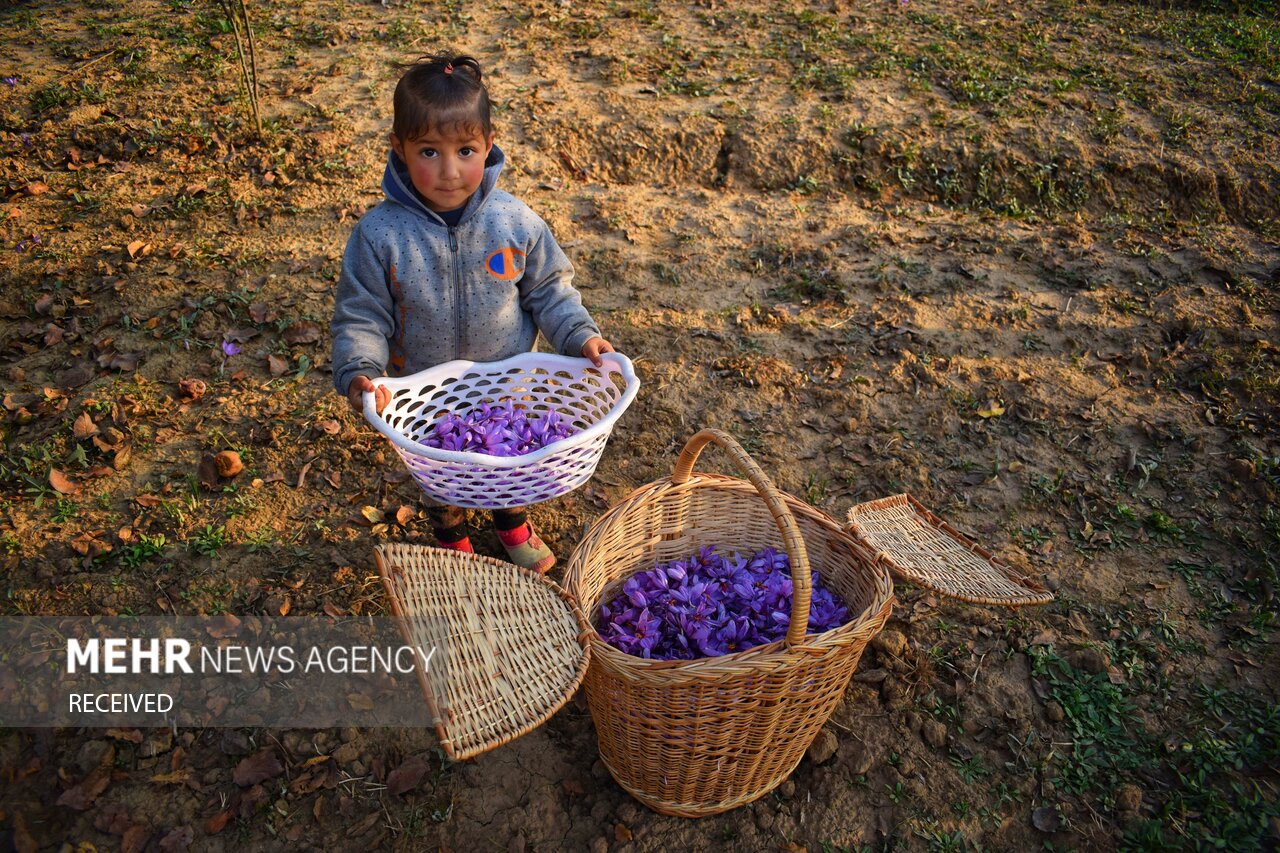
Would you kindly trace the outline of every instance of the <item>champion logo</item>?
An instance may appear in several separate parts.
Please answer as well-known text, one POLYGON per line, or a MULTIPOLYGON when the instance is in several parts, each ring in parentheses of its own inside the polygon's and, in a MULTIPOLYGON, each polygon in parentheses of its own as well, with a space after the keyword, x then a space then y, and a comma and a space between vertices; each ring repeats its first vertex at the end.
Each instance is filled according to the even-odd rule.
POLYGON ((506 247, 493 252, 486 258, 485 265, 487 271, 497 279, 508 281, 518 278, 524 272, 524 261, 525 253, 520 249, 513 247, 506 247))

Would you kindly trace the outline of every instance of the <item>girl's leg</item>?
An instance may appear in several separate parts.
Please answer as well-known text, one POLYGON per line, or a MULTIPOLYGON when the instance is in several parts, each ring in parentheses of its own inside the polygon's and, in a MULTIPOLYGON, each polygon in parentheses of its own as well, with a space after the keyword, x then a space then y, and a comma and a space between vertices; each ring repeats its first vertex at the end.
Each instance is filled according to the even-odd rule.
POLYGON ((555 565, 556 559, 553 553, 533 530, 529 522, 524 508, 493 510, 494 524, 497 534, 512 563, 543 574, 555 565))
POLYGON ((473 552, 468 533, 465 511, 457 507, 442 505, 432 505, 427 508, 431 526, 440 546, 465 552, 473 552))

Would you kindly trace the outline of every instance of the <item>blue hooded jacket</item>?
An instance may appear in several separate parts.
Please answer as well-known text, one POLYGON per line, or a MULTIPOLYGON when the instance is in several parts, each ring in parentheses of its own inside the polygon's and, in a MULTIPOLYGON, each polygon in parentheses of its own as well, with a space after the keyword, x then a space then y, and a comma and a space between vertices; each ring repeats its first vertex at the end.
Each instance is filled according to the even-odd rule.
POLYGON ((386 199, 362 217, 346 244, 331 326, 334 387, 344 396, 355 376, 408 375, 453 359, 494 361, 532 350, 539 330, 558 353, 579 356, 584 342, 600 333, 571 283, 575 271, 545 222, 520 200, 495 186, 506 159, 496 144, 490 150, 480 188, 470 197, 456 226, 448 227, 414 192, 406 165, 391 151, 382 184, 386 199))

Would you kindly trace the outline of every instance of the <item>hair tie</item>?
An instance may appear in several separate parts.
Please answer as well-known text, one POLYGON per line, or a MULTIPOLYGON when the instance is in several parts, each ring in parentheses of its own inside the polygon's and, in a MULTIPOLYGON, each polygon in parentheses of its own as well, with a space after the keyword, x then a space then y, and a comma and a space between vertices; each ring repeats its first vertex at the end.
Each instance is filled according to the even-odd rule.
POLYGON ((443 71, 444 75, 450 75, 454 72, 454 68, 451 62, 446 62, 443 71))

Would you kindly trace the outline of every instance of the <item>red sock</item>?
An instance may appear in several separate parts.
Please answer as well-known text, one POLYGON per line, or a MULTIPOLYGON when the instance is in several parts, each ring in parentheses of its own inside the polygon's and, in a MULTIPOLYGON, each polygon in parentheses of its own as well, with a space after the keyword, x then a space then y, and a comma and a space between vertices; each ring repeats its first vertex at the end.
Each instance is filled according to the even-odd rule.
POLYGON ((451 542, 437 541, 441 548, 456 550, 466 553, 474 553, 469 537, 465 536, 462 539, 451 542))
POLYGON ((521 544, 528 540, 532 532, 529 524, 527 522, 514 529, 510 530, 496 530, 497 534, 503 545, 513 547, 521 544))

